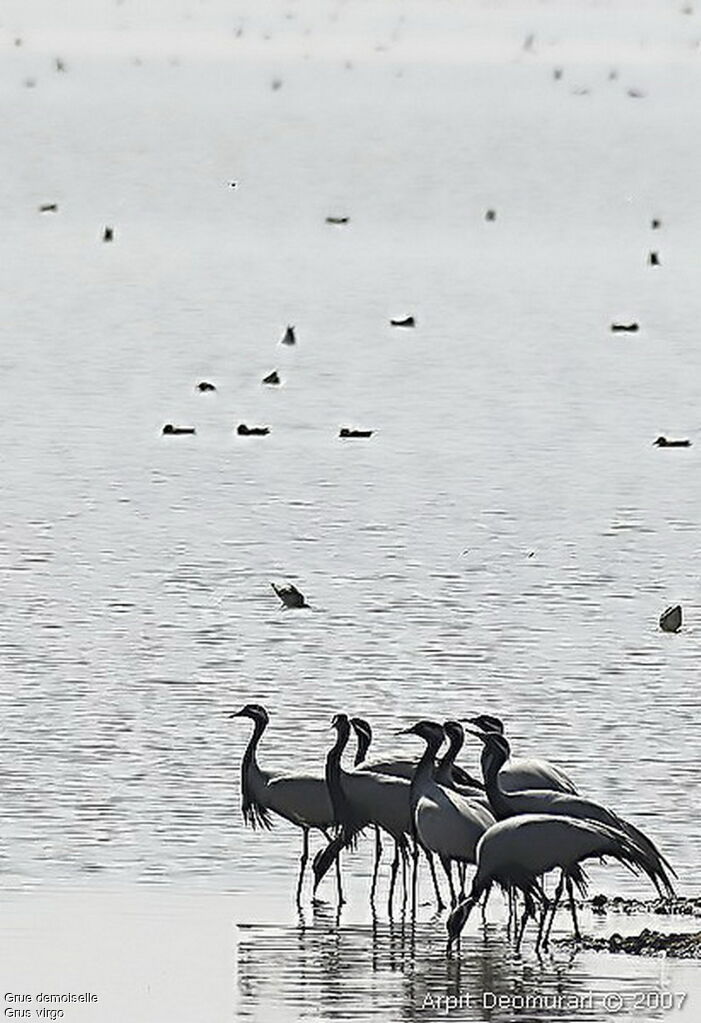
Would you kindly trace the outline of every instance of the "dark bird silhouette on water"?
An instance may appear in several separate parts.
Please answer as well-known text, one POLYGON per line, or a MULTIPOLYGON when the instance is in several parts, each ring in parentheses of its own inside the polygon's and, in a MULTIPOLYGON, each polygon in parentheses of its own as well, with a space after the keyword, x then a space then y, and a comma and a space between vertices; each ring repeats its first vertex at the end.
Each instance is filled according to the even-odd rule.
POLYGON ((52 212, 58 212, 58 204, 54 202, 50 202, 48 203, 44 203, 39 206, 39 212, 43 213, 52 212))
POLYGON ((203 393, 208 392, 212 392, 216 391, 216 387, 211 383, 206 381, 202 381, 197 384, 197 390, 203 393))
POLYGON ((485 220, 488 222, 494 222, 496 219, 496 211, 493 209, 488 209, 485 214, 485 220))
POLYGON ((410 316, 405 317, 396 319, 394 318, 390 320, 390 325, 397 327, 405 327, 410 328, 415 326, 415 320, 414 316, 410 316))
POLYGON ((112 242, 114 239, 114 229, 108 225, 104 229, 102 238, 103 242, 112 242))
POLYGON ((612 332, 616 333, 625 332, 633 333, 639 331, 639 324, 636 322, 632 322, 628 324, 618 323, 612 323, 610 328, 612 332))
POLYGON ((279 385, 281 382, 279 375, 277 371, 273 371, 262 379, 262 383, 268 385, 279 385))
POLYGON ((668 448, 687 448, 691 446, 691 441, 687 439, 673 440, 669 440, 663 436, 659 436, 653 443, 653 446, 668 448))
POLYGON ((248 427, 246 424, 242 423, 237 426, 237 434, 241 436, 264 436, 270 434, 270 428, 266 427, 248 427))
POLYGON ((662 631, 676 633, 682 628, 682 609, 680 605, 674 605, 665 609, 659 619, 659 624, 662 631))
POLYGON ((343 225, 348 223, 350 218, 347 216, 338 217, 336 216, 326 216, 326 224, 339 225, 343 225))
POLYGON ((194 435, 196 432, 195 428, 173 426, 175 425, 169 423, 163 426, 162 435, 194 435))
POLYGON ((662 221, 658 218, 653 218, 651 221, 651 229, 656 230, 660 229, 662 221))
POLYGON ((295 329, 293 325, 288 325, 280 343, 287 345, 292 345, 296 344, 296 340, 295 329))
POLYGON ((339 438, 368 438, 372 436, 374 431, 372 430, 365 430, 351 429, 344 427, 339 430, 339 438))
POLYGON ((285 608, 290 608, 294 609, 301 608, 309 608, 310 606, 306 601, 304 595, 292 584, 288 584, 284 586, 278 586, 274 583, 271 583, 271 587, 282 602, 285 608))
POLYGON ((650 251, 648 258, 649 265, 654 266, 660 266, 659 254, 655 251, 650 251))

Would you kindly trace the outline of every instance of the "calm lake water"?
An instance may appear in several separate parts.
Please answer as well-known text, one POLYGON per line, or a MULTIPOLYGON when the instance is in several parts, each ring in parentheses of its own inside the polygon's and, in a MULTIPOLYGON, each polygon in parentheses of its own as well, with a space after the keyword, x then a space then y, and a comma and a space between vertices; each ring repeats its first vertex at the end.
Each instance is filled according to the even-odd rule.
MULTIPOLYGON (((444 960, 442 923, 422 921, 410 941, 382 919, 373 935, 364 904, 368 854, 346 859, 354 902, 340 927, 322 913, 300 927, 290 903, 300 836, 282 824, 271 837, 243 831, 237 775, 250 724, 225 717, 247 701, 264 702, 272 718, 260 755, 264 766, 322 769, 332 713, 341 710, 370 718, 380 751, 417 749, 392 733, 415 719, 491 711, 505 718, 516 753, 538 753, 564 766, 582 790, 646 829, 676 866, 685 895, 699 891, 698 665, 701 642, 699 476, 701 350, 696 341, 701 186, 695 125, 701 94, 699 17, 669 3, 504 3, 160 0, 149 5, 73 0, 70 15, 48 2, 9 0, 0 20, 0 100, 7 164, 2 193, 0 359, 5 392, 0 450, 5 476, 0 524, 1 882, 5 890, 75 886, 86 892, 151 884, 235 896, 240 934, 239 997, 246 1018, 425 1018, 424 991, 543 985, 565 991, 657 988, 661 964, 587 955, 546 968, 514 959, 500 925, 471 924, 461 964, 444 960), (314 607, 306 613, 280 612, 270 580, 293 580, 314 607), (686 623, 678 636, 658 631, 659 613, 679 601, 686 623), (664 451, 651 446, 658 434, 692 439, 691 449, 664 451), (341 442, 340 426, 374 429, 369 441, 341 442), (197 427, 195 437, 161 437, 165 422, 197 427), (271 427, 265 438, 236 437, 238 422, 271 427), (638 334, 611 334, 610 323, 636 320, 638 334), (414 314, 416 329, 390 328, 389 318, 414 314), (288 322, 298 329, 296 347, 278 345, 288 322), (274 368, 284 381, 278 389, 260 385, 274 368), (216 383, 216 393, 196 393, 200 379, 216 383), (342 228, 325 224, 328 215, 351 217, 342 228)), ((613 866, 591 870, 596 891, 644 896, 642 882, 613 866)), ((463 761, 475 769, 479 750, 469 744, 463 761)))

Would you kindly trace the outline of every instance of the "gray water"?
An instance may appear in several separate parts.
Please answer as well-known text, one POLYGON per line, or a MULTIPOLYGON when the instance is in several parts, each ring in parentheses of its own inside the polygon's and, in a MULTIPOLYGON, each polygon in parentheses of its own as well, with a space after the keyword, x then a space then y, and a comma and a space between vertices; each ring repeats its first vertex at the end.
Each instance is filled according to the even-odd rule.
MULTIPOLYGON (((679 870, 681 892, 699 891, 697 672, 699 649, 699 380, 697 244, 701 213, 695 121, 701 90, 698 19, 666 3, 588 5, 443 3, 211 2, 71 3, 72 17, 40 1, 5 5, 0 26, 0 101, 7 166, 2 194, 0 358, 3 379, 0 679, 3 886, 163 884, 278 899, 282 949, 317 959, 313 941, 297 935, 290 898, 299 837, 282 824, 274 837, 242 830, 237 775, 249 725, 225 716, 249 700, 266 704, 273 720, 260 752, 265 766, 321 768, 336 710, 369 717, 381 751, 416 749, 392 733, 420 716, 464 716, 486 710, 504 716, 516 752, 544 755, 565 767, 581 789, 647 830, 679 870), (301 587, 314 610, 283 613, 268 584, 286 578, 301 587), (673 637, 657 630, 659 612, 676 601, 684 606, 685 628, 673 637), (695 441, 689 450, 658 450, 651 443, 660 433, 695 441), (340 442, 340 425, 375 429, 370 441, 340 442), (240 422, 272 427, 265 439, 234 436, 240 422), (161 437, 164 422, 197 427, 196 437, 161 437), (638 320, 637 335, 611 335, 613 320, 638 320), (389 317, 416 316, 415 330, 390 328, 389 317), (278 345, 287 323, 297 325, 297 346, 278 345), (279 390, 259 384, 275 368, 284 379, 279 390), (344 228, 324 224, 327 215, 349 215, 344 228), (194 391, 202 378, 217 384, 214 395, 194 391), (648 250, 659 250, 661 267, 646 266, 648 250)), ((247 1003, 297 1016, 282 981, 247 992, 247 1003)), ((592 871, 597 891, 645 894, 640 882, 613 867, 592 871)), ((364 891, 367 857, 347 861, 351 884, 364 891)), ((602 957, 578 961, 569 977, 604 968, 602 957)))

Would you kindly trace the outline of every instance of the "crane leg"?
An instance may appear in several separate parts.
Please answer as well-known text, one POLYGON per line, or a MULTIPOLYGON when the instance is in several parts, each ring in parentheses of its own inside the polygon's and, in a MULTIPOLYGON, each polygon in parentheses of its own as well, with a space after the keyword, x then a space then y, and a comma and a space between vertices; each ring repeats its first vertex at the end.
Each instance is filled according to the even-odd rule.
POLYGON ((555 916, 564 888, 565 876, 564 871, 562 871, 556 888, 551 908, 550 918, 543 937, 543 948, 547 950, 549 943, 549 939, 555 916))
POLYGON ((401 848, 402 868, 402 917, 406 916, 406 908, 407 904, 409 887, 408 882, 408 855, 406 847, 402 844, 401 848))
POLYGON ((446 908, 443 902, 435 868, 435 864, 433 855, 430 850, 424 848, 424 853, 428 863, 431 875, 437 906, 437 912, 441 912, 446 908))
POLYGON ((296 894, 296 905, 301 908, 304 875, 309 856, 309 828, 303 828, 303 838, 302 851, 300 859, 300 866, 296 894))
POLYGON ((382 845, 379 827, 375 827, 375 858, 373 872, 372 883, 370 893, 370 902, 374 909, 374 904, 380 864, 382 853, 382 845))
POLYGON ((454 908, 457 904, 456 895, 452 875, 452 861, 446 857, 440 856, 440 860, 447 878, 449 886, 451 903, 451 908, 454 908))
POLYGON ((418 885, 418 870, 419 848, 415 839, 412 845, 412 882, 411 905, 411 919, 415 922, 417 907, 418 885))
POLYGON ((465 889, 466 871, 467 867, 466 863, 462 861, 458 861, 457 868, 460 888, 459 889, 459 898, 461 902, 465 897, 465 889))
POLYGON ((540 911, 540 917, 538 930, 535 947, 536 953, 539 953, 546 920, 547 919, 550 906, 549 900, 545 897, 541 900, 540 911))
POLYGON ((391 918, 393 914, 393 908, 394 892, 399 862, 399 847, 395 842, 395 853, 391 868, 388 901, 388 914, 391 918))
POLYGON ((525 905, 522 919, 517 938, 515 949, 517 954, 519 953, 526 926, 529 918, 533 913, 534 909, 532 897, 528 894, 525 897, 525 905))
POLYGON ((570 910, 572 918, 575 939, 578 943, 582 941, 582 937, 578 923, 574 895, 573 886, 571 878, 567 875, 566 880, 567 890, 570 910))

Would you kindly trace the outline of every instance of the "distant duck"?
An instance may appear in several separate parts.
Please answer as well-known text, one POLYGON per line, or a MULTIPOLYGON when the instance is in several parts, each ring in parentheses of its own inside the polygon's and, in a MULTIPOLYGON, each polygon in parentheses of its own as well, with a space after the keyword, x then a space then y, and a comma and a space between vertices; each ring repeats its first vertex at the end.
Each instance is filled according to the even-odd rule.
POLYGON ((103 242, 112 242, 114 239, 114 229, 108 225, 104 229, 102 238, 103 242))
POLYGON ((632 322, 628 324, 618 323, 612 323, 610 328, 612 332, 618 333, 619 332, 637 332, 639 329, 639 324, 636 322, 632 322))
POLYGON ((390 325, 397 327, 404 327, 411 328, 415 327, 415 317, 410 315, 404 318, 400 318, 396 319, 394 318, 390 320, 390 325))
POLYGON ((339 432, 339 438, 368 438, 372 436, 374 432, 373 430, 363 430, 353 429, 342 427, 339 432))
POLYGON ((43 213, 52 212, 58 212, 58 204, 54 202, 50 202, 48 203, 44 203, 39 206, 39 212, 43 213))
POLYGON ((310 606, 306 601, 303 594, 293 585, 289 584, 285 586, 278 586, 271 582, 271 586, 286 608, 309 608, 310 606))
POLYGON ((341 225, 349 223, 349 217, 347 216, 340 217, 334 216, 327 216, 325 222, 328 224, 337 225, 341 225))
POLYGON ((233 190, 234 189, 238 187, 238 181, 234 180, 229 180, 228 182, 229 188, 230 186, 233 190))
POLYGON ((293 325, 288 325, 280 343, 287 345, 292 345, 296 344, 296 340, 295 329, 293 325))
POLYGON ((488 209, 485 214, 485 220, 488 222, 494 222, 496 219, 496 211, 493 209, 488 209))
POLYGON ((216 386, 209 382, 205 381, 201 381, 196 385, 199 392, 212 392, 216 391, 216 386))
POLYGON ((634 88, 629 88, 627 91, 627 95, 631 98, 645 98, 646 93, 634 88))
POLYGON ((66 72, 66 65, 64 61, 60 58, 55 58, 55 68, 57 72, 66 72))
POLYGON ((660 266, 659 254, 655 251, 650 251, 648 258, 649 265, 654 266, 660 266))
POLYGON ((175 425, 169 423, 163 426, 162 435, 194 435, 196 432, 195 428, 173 426, 175 425))
POLYGON ((687 448, 691 446, 691 441, 687 439, 675 440, 669 440, 663 436, 659 436, 653 444, 653 446, 668 448, 668 447, 675 448, 687 448))
POLYGON ((662 223, 660 219, 658 218, 653 218, 651 221, 651 229, 655 230, 660 229, 662 223))
POLYGON ((555 80, 559 80, 562 78, 563 74, 563 69, 561 68, 555 68, 553 71, 553 76, 555 80))
POLYGON ((659 620, 659 625, 662 631, 675 633, 681 629, 682 623, 682 609, 680 605, 673 605, 664 610, 659 620))
POLYGON ((281 382, 279 375, 277 371, 273 371, 261 380, 263 384, 272 385, 279 385, 281 382))
POLYGON ((277 78, 272 80, 271 87, 273 91, 279 90, 282 86, 283 83, 281 79, 277 78))
POLYGON ((270 434, 270 429, 267 427, 249 427, 245 424, 242 423, 237 426, 236 434, 243 436, 264 436, 270 434))

